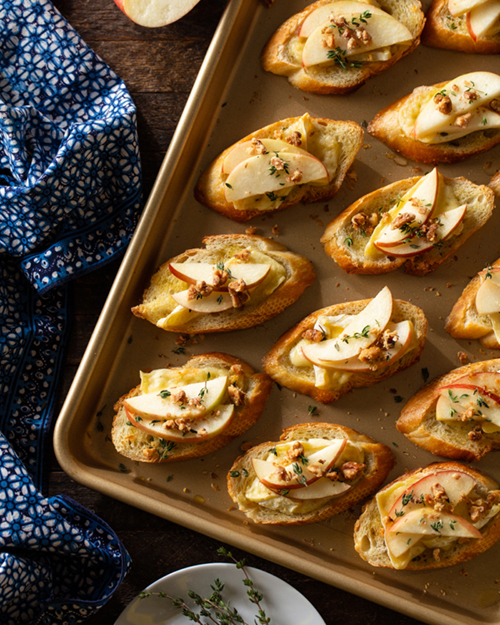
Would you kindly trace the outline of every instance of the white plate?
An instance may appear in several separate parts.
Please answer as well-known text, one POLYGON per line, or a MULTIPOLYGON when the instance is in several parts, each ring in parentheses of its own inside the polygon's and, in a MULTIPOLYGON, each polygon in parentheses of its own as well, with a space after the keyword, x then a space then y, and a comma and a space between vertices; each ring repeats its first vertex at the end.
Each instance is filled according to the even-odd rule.
MULTIPOLYGON (((188 597, 188 590, 192 590, 205 597, 211 593, 210 586, 216 578, 220 579, 225 585, 222 595, 225 600, 230 600, 231 604, 249 624, 253 625, 256 612, 255 605, 250 602, 246 594, 246 588, 243 584, 244 574, 231 563, 209 563, 179 570, 156 581, 145 590, 153 592, 165 592, 174 597, 183 597, 188 605, 194 607, 194 603, 188 597)), ((249 577, 254 581, 254 588, 265 594, 262 604, 267 616, 271 617, 271 625, 325 625, 324 621, 309 601, 301 594, 287 583, 266 572, 246 566, 249 577)), ((175 608, 167 598, 149 597, 144 599, 135 599, 118 618, 115 625, 185 625, 190 622, 182 613, 180 609, 175 608)))

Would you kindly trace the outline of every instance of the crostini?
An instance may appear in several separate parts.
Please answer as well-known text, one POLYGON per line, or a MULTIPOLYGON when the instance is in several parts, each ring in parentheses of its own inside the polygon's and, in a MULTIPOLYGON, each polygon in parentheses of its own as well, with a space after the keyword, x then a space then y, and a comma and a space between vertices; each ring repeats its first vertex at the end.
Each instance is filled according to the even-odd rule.
POLYGON ((160 463, 197 458, 213 452, 226 445, 253 425, 261 415, 272 386, 270 379, 264 373, 256 373, 249 365, 235 357, 220 353, 209 353, 192 357, 184 366, 154 370, 148 373, 141 372, 141 384, 118 400, 114 407, 116 414, 113 421, 111 437, 117 451, 124 456, 138 462, 160 463))
POLYGON ((356 90, 370 78, 386 70, 417 47, 425 21, 420 2, 413 0, 345 1, 319 0, 287 20, 270 39, 262 53, 262 65, 264 70, 287 77, 292 85, 304 91, 320 94, 345 94, 356 90))
POLYGON ((388 447, 347 427, 325 423, 305 423, 285 429, 278 442, 266 442, 252 448, 236 460, 228 475, 228 491, 233 500, 250 519, 257 523, 279 525, 299 525, 322 521, 348 509, 374 492, 384 482, 395 463, 394 455, 388 447))
POLYGON ((306 287, 315 281, 315 271, 309 260, 288 250, 285 246, 271 239, 254 235, 227 234, 204 237, 203 241, 205 248, 191 249, 171 259, 161 266, 151 279, 151 284, 144 294, 142 303, 132 309, 133 314, 149 321, 164 330, 189 334, 230 331, 252 327, 274 317, 298 299, 306 287))
POLYGON ((309 117, 307 113, 302 116, 281 120, 252 133, 228 148, 217 157, 200 177, 195 188, 195 198, 206 206, 237 222, 246 221, 256 216, 284 209, 299 202, 305 203, 329 200, 337 193, 362 143, 364 133, 361 127, 354 122, 309 117))
POLYGON ((481 471, 451 461, 434 464, 406 473, 384 488, 364 506, 362 514, 355 525, 354 536, 355 548, 359 555, 372 566, 406 570, 420 570, 441 568, 465 562, 485 551, 500 539, 500 492, 495 481, 481 471))
POLYGON ((445 329, 452 337, 460 339, 479 339, 483 347, 490 349, 500 349, 500 258, 478 273, 468 284, 452 309, 445 322, 445 329))
POLYGON ((263 368, 274 381, 293 390, 310 396, 323 403, 333 402, 353 388, 370 386, 387 378, 417 362, 424 346, 427 327, 427 321, 422 310, 409 302, 394 300, 388 287, 384 287, 375 298, 353 302, 337 304, 314 312, 284 334, 263 359, 263 368))
POLYGON ((377 114, 368 126, 368 132, 397 152, 418 162, 432 164, 457 162, 485 151, 500 143, 500 76, 490 72, 478 71, 462 75, 449 81, 427 86, 418 87, 410 94, 393 103, 377 114))
POLYGON ((434 270, 449 257, 477 230, 483 226, 493 213, 495 199, 493 191, 485 185, 476 185, 462 177, 453 179, 446 178, 435 169, 426 175, 398 181, 362 197, 336 217, 327 227, 321 241, 326 252, 348 273, 371 274, 382 274, 404 266, 406 272, 415 275, 424 275, 434 270))
POLYGON ((490 451, 500 450, 500 358, 466 365, 437 378, 414 395, 406 404, 396 425, 398 430, 414 443, 434 454, 458 460, 477 461, 490 451))
POLYGON ((426 23, 422 36, 422 42, 426 45, 441 48, 455 50, 467 53, 494 54, 500 53, 500 2, 496 0, 434 0, 426 14, 426 23))

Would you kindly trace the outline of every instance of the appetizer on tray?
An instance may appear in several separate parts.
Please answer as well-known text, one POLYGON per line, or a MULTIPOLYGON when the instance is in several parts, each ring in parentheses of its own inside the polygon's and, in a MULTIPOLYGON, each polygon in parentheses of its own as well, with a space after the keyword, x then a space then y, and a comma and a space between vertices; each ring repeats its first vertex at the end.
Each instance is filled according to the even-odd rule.
POLYGON ((308 395, 324 403, 333 402, 353 388, 370 386, 387 378, 417 362, 424 345, 427 327, 427 321, 422 310, 409 302, 394 300, 388 287, 384 287, 375 298, 353 302, 337 304, 314 312, 284 334, 263 359, 263 368, 276 382, 293 390, 308 395))
POLYGON ((246 221, 256 216, 286 208, 299 202, 305 203, 329 200, 337 193, 362 143, 364 133, 361 127, 353 122, 310 117, 307 113, 302 116, 281 120, 252 133, 228 148, 218 156, 201 176, 195 188, 195 198, 210 208, 238 222, 246 221))
POLYGON ((449 257, 477 230, 485 224, 492 214, 494 207, 494 193, 488 186, 476 185, 462 177, 453 179, 446 178, 435 169, 424 176, 398 181, 362 197, 336 217, 327 227, 321 240, 327 253, 348 273, 381 274, 394 270, 404 265, 406 272, 415 275, 424 275, 434 270, 449 257))
POLYGON ((363 559, 373 566, 391 568, 399 570, 419 570, 440 568, 462 563, 484 552, 496 543, 500 537, 500 492, 495 481, 481 471, 450 461, 430 465, 422 469, 417 469, 401 476, 384 488, 364 506, 362 514, 356 523, 354 533, 355 549, 363 559))
POLYGON ((278 442, 267 442, 254 447, 236 460, 228 474, 228 491, 233 500, 250 519, 257 523, 280 525, 299 525, 322 521, 348 509, 374 492, 384 481, 395 463, 394 455, 388 447, 347 427, 325 423, 299 424, 285 429, 278 442))
POLYGON ((307 286, 315 281, 315 272, 311 263, 305 258, 289 251, 286 247, 271 239, 253 235, 228 234, 204 237, 205 248, 191 249, 171 259, 161 266, 153 276, 149 288, 145 291, 142 303, 132 309, 133 314, 145 319, 165 330, 190 334, 228 331, 252 327, 274 317, 298 299, 307 286))
POLYGON ((263 373, 256 373, 248 364, 230 355, 219 353, 209 353, 192 357, 184 366, 154 370, 148 373, 141 372, 141 384, 119 399, 115 406, 116 413, 112 427, 112 440, 119 453, 135 461, 154 463, 160 463, 197 458, 213 452, 226 445, 253 425, 261 415, 272 386, 270 379, 263 373))
POLYGON ((371 77, 385 71, 418 46, 425 21, 420 2, 414 0, 344 1, 319 0, 287 20, 275 33, 265 47, 262 54, 262 65, 266 71, 286 76, 292 85, 304 91, 321 94, 345 94, 356 90, 371 77))

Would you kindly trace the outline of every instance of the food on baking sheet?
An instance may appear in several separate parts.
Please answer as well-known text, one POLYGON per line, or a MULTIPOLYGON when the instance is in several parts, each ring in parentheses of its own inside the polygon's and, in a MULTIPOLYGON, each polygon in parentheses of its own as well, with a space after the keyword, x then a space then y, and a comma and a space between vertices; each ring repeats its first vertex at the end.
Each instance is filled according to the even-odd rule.
POLYGON ((310 423, 293 426, 283 431, 279 442, 266 442, 252 448, 236 460, 228 475, 229 494, 242 511, 256 523, 283 525, 298 525, 321 521, 348 509, 371 494, 383 483, 395 462, 392 452, 388 447, 347 427, 325 423, 310 423))
POLYGON ((263 359, 263 368, 276 382, 291 389, 311 396, 325 404, 334 401, 354 388, 370 386, 412 365, 417 361, 424 346, 427 324, 423 311, 414 305, 401 300, 394 300, 388 287, 384 287, 374 299, 337 304, 314 312, 284 334, 263 359))
POLYGON ((290 118, 279 121, 254 132, 227 149, 218 156, 201 176, 195 188, 195 197, 203 204, 235 221, 241 222, 266 213, 286 208, 299 202, 305 203, 329 200, 337 193, 361 145, 364 133, 361 127, 353 122, 310 117, 307 113, 300 117, 290 118))
POLYGON ((132 309, 134 315, 146 319, 160 328, 173 332, 198 333, 219 332, 249 328, 274 317, 298 299, 307 286, 315 281, 314 267, 306 258, 291 252, 284 246, 272 239, 251 235, 228 234, 204 237, 205 248, 190 249, 163 264, 153 276, 149 288, 145 291, 142 303, 132 309))
POLYGON ((219 353, 209 353, 192 357, 183 367, 164 368, 141 373, 141 383, 120 399, 115 406, 116 415, 112 427, 112 440, 118 452, 135 461, 157 463, 197 458, 220 449, 253 425, 261 415, 272 386, 270 379, 264 373, 256 373, 248 364, 230 355, 219 353))
POLYGON ((279 28, 266 45, 262 54, 262 65, 265 70, 277 74, 287 76, 290 83, 301 90, 321 94, 344 94, 356 90, 371 77, 384 71, 417 47, 425 21, 420 2, 412 0, 347 1, 341 0, 335 1, 319 0, 290 18, 279 28))
POLYGON ((418 162, 436 164, 440 162, 456 162, 490 149, 500 142, 500 76, 490 72, 478 71, 459 76, 450 81, 416 88, 411 94, 402 98, 379 112, 368 126, 368 132, 386 144, 392 149, 418 162))
POLYGON ((406 272, 415 275, 424 275, 434 270, 457 250, 474 232, 485 224, 492 214, 494 207, 494 194, 489 187, 475 184, 463 178, 446 178, 435 169, 426 175, 398 181, 362 197, 336 217, 327 227, 321 240, 327 253, 348 273, 379 274, 391 271, 404 265, 406 272))
POLYGON ((483 552, 497 542, 500 537, 500 492, 495 481, 479 470, 450 461, 432 464, 425 468, 412 471, 403 475, 384 488, 364 506, 362 514, 356 523, 354 533, 355 549, 363 559, 373 566, 410 570, 434 569, 453 565, 464 562, 483 552))

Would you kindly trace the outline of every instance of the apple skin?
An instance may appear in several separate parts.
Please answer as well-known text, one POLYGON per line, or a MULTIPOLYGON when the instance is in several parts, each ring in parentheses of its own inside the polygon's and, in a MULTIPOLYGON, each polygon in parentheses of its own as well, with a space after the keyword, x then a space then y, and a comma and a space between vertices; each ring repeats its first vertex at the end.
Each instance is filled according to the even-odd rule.
MULTIPOLYGON (((215 266, 203 263, 169 263, 169 270, 174 276, 188 284, 196 285, 201 280, 205 281, 207 285, 213 286, 213 272, 215 266), (199 276, 193 275, 193 271, 189 276, 189 270, 199 266, 203 268, 199 276)), ((254 288, 262 282, 266 278, 270 271, 271 265, 258 264, 254 263, 243 263, 229 266, 228 269, 234 272, 233 279, 244 278, 247 288, 254 288), (248 278, 254 272, 254 277, 248 278)), ((228 285, 231 279, 228 279, 226 283, 217 287, 213 287, 215 291, 228 291, 228 285)))
POLYGON ((116 5, 127 17, 137 24, 143 26, 150 28, 154 28, 164 26, 174 22, 186 15, 201 0, 115 0, 116 5))

